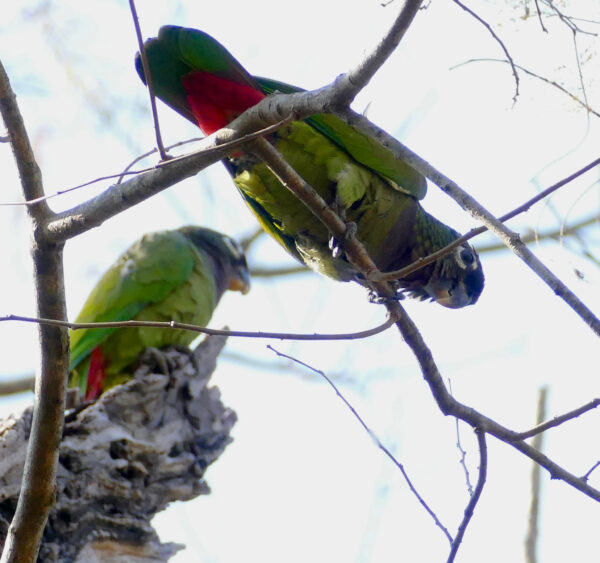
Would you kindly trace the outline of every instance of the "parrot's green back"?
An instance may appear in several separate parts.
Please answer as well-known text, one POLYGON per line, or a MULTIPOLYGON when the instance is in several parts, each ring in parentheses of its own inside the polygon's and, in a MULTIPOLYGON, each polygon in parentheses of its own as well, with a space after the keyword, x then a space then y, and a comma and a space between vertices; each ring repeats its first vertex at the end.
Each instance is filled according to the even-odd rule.
MULTIPOLYGON (((419 202, 426 195, 426 182, 424 177, 377 142, 333 115, 321 114, 285 125, 267 137, 297 172, 348 222, 357 225, 357 236, 380 270, 387 271, 403 267, 455 241, 459 234, 424 211, 419 202)), ((186 118, 196 123, 209 135, 273 92, 292 93, 301 89, 277 81, 250 75, 222 45, 204 32, 173 26, 164 26, 157 37, 146 41, 145 48, 154 88, 158 97, 186 118)), ((322 223, 293 195, 281 183, 263 161, 248 153, 237 151, 223 161, 235 184, 263 227, 295 257, 313 269, 337 280, 365 282, 343 255, 331 255, 330 234, 322 223)), ((483 287, 483 276, 477 255, 466 242, 453 253, 397 282, 397 287, 420 299, 431 298, 448 307, 460 307, 476 302, 483 287)), ((144 81, 144 75, 138 55, 135 66, 144 81)))
MULTIPOLYGON (((187 227, 179 230, 155 232, 145 235, 131 246, 100 279, 84 304, 75 322, 80 323, 130 320, 167 322, 172 320, 206 327, 223 291, 232 285, 231 279, 243 278, 242 285, 247 283, 244 255, 229 258, 226 247, 222 257, 211 249, 194 243, 187 232, 201 233, 203 243, 208 232, 211 237, 225 237, 208 229, 187 227), (234 264, 228 271, 227 264, 234 264), (239 266, 233 263, 239 258, 239 266)), ((101 351, 106 379, 103 387, 107 388, 117 383, 127 375, 124 370, 135 361, 144 349, 149 346, 160 348, 169 345, 188 345, 198 336, 195 332, 165 328, 133 327, 125 328, 84 329, 71 331, 71 384, 85 391, 91 353, 96 349, 101 351)))

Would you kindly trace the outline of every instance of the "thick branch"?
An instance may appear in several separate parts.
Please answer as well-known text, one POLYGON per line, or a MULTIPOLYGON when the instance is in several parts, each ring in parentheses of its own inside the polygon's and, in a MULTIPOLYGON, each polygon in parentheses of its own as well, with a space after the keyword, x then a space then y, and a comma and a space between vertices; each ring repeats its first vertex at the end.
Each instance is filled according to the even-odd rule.
MULTIPOLYGON (((63 418, 66 379, 69 359, 67 330, 63 327, 43 326, 39 325, 40 362, 35 387, 35 401, 30 443, 25 464, 22 488, 14 518, 8 531, 8 536, 1 559, 2 563, 28 563, 36 560, 42 533, 54 498, 56 465, 63 418)), ((43 196, 41 174, 33 153, 15 97, 4 69, 0 64, 0 109, 7 128, 21 180, 25 200, 43 196)), ((66 319, 62 258, 62 244, 42 245, 32 237, 32 254, 38 316, 60 319, 66 319)), ((46 204, 42 203, 39 207, 27 208, 35 228, 52 214, 46 204)))
POLYGON ((58 214, 46 226, 45 239, 52 242, 61 241, 71 238, 100 225, 105 221, 123 211, 128 209, 186 178, 193 176, 201 170, 223 158, 231 148, 217 149, 217 141, 242 136, 228 129, 220 130, 218 137, 212 136, 201 142, 202 148, 215 149, 202 152, 198 152, 191 155, 170 161, 154 170, 144 173, 118 185, 114 185, 89 201, 58 214))
MULTIPOLYGON (((23 120, 16 101, 16 97, 11 87, 9 79, 1 62, 0 63, 0 111, 7 130, 20 178, 25 200, 35 199, 44 195, 42 181, 41 172, 35 158, 23 120)), ((40 220, 51 212, 45 203, 29 212, 34 221, 40 220)))
POLYGON ((401 332, 404 339, 410 347, 418 360, 425 380, 428 384, 439 407, 444 414, 456 417, 466 422, 474 428, 478 428, 507 443, 543 467, 550 473, 551 477, 563 480, 596 501, 600 502, 600 490, 590 487, 585 480, 567 471, 521 439, 519 434, 503 426, 475 410, 455 400, 446 388, 432 355, 415 325, 401 308, 399 321, 396 323, 401 332))
MULTIPOLYGON (((2 563, 22 563, 35 561, 46 520, 54 501, 56 465, 62 428, 65 396, 65 390, 69 359, 67 329, 62 327, 39 325, 39 337, 41 356, 35 387, 35 403, 30 440, 25 465, 21 493, 14 518, 9 529, 8 537, 2 557, 2 563)), ((34 272, 39 315, 65 320, 66 314, 62 262, 62 247, 41 249, 34 244, 33 252, 34 272)))

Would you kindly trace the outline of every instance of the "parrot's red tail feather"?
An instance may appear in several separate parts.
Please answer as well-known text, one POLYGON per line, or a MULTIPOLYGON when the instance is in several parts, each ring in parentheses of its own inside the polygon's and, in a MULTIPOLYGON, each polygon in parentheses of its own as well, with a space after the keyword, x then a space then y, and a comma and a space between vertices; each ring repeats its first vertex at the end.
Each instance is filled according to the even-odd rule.
POLYGON ((226 125, 246 110, 255 105, 265 97, 264 93, 246 84, 242 84, 228 80, 205 71, 194 71, 183 77, 182 82, 188 96, 188 101, 200 128, 209 135, 226 125))
POLYGON ((87 401, 91 401, 97 398, 100 394, 103 388, 106 376, 105 367, 105 361, 101 351, 100 347, 96 347, 91 353, 87 382, 85 400, 87 401))

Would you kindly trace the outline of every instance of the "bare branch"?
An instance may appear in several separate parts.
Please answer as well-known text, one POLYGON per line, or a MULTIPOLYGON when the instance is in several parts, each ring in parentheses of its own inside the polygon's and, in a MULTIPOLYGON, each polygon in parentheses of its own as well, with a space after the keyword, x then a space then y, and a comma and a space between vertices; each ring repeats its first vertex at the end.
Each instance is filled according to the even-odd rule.
POLYGON ((262 127, 257 127, 257 118, 255 113, 246 112, 247 116, 238 120, 242 125, 238 131, 227 127, 200 141, 201 148, 187 155, 173 158, 151 170, 121 184, 111 186, 104 192, 84 203, 73 208, 54 215, 47 225, 44 236, 48 242, 59 242, 78 235, 101 224, 106 220, 175 184, 196 174, 201 170, 225 157, 229 151, 270 132, 280 127, 290 119, 290 114, 265 126, 261 119, 262 127), (247 129, 252 131, 247 134, 243 132, 247 129))
MULTIPOLYGON (((41 175, 25 126, 23 119, 17 104, 15 95, 11 87, 9 79, 3 66, 0 61, 0 111, 6 127, 20 177, 22 189, 26 200, 36 199, 44 195, 41 175)), ((39 206, 35 211, 31 211, 30 215, 34 221, 40 221, 50 213, 48 206, 39 206)))
POLYGON ((212 329, 191 324, 182 323, 175 321, 162 322, 156 321, 137 321, 133 320, 125 321, 82 323, 74 323, 62 320, 14 315, 0 316, 0 322, 10 321, 29 322, 47 326, 68 328, 72 330, 109 328, 120 328, 118 329, 137 327, 184 330, 215 336, 223 336, 272 339, 309 341, 322 340, 353 340, 367 338, 385 331, 395 323, 396 319, 392 315, 383 323, 374 328, 352 333, 320 334, 305 334, 258 331, 240 331, 220 329, 212 329))
POLYGON ((560 425, 568 421, 578 417, 596 408, 600 405, 600 398, 596 398, 588 403, 564 414, 553 418, 552 420, 539 424, 532 429, 522 432, 516 434, 517 439, 524 440, 542 433, 549 429, 560 425))
POLYGON ((487 469, 487 446, 486 442, 485 431, 479 428, 475 428, 475 432, 478 440, 478 444, 480 455, 480 460, 478 478, 474 491, 465 510, 463 519, 458 529, 457 535, 455 536, 447 562, 451 563, 454 561, 463 538, 469 523, 473 515, 475 507, 480 498, 484 486, 486 481, 487 469))
POLYGON ((435 523, 442 531, 452 545, 453 539, 447 529, 417 491, 403 466, 388 449, 383 444, 376 435, 370 428, 352 405, 348 401, 340 391, 335 384, 324 372, 313 367, 298 359, 278 351, 270 345, 266 346, 280 357, 286 358, 310 370, 319 375, 332 387, 336 394, 342 401, 376 445, 394 464, 400 471, 411 491, 424 508, 433 519, 435 523))
MULTIPOLYGON (((462 446, 460 436, 460 422, 458 418, 455 418, 456 440, 457 440, 456 445, 461 455, 460 463, 464 471, 467 489, 470 496, 474 495, 473 494, 473 487, 471 483, 470 475, 469 470, 466 464, 466 457, 467 453, 462 446)), ((448 389, 451 395, 453 394, 450 380, 448 380, 448 389)))
POLYGON ((578 32, 581 33, 595 36, 598 34, 591 32, 587 31, 578 26, 575 22, 578 19, 566 15, 558 9, 552 0, 541 0, 544 4, 550 8, 559 18, 574 34, 578 32))
POLYGON ((26 391, 33 391, 35 384, 35 376, 31 375, 29 375, 16 378, 12 378, 7 381, 0 381, 0 396, 4 396, 13 394, 22 393, 26 391))
POLYGON ((455 4, 456 4, 486 27, 486 28, 502 49, 511 66, 512 71, 515 81, 515 93, 513 97, 513 104, 516 103, 519 93, 519 77, 514 62, 503 41, 498 36, 489 24, 475 12, 465 5, 459 0, 453 0, 455 4))
POLYGON ((255 230, 251 233, 242 238, 239 242, 240 246, 241 246, 245 253, 247 253, 250 247, 260 238, 265 234, 266 234, 264 230, 260 226, 255 228, 255 230))
POLYGON ((585 480, 569 472, 521 439, 517 433, 503 426, 472 408, 459 402, 449 393, 444 384, 431 352, 425 343, 417 328, 397 302, 392 305, 397 309, 400 319, 396 324, 401 332, 404 340, 410 347, 418 361, 423 375, 432 392, 434 398, 443 414, 456 417, 466 422, 473 427, 486 432, 507 443, 546 469, 555 480, 559 478, 596 501, 600 502, 600 490, 589 486, 585 480))
MULTIPOLYGON (((375 138, 404 161, 428 178, 453 199, 465 210, 489 229, 531 269, 545 282, 552 291, 569 305, 592 330, 600 337, 600 321, 584 303, 523 244, 516 233, 504 226, 501 221, 494 216, 455 183, 401 143, 384 131, 378 128, 362 116, 350 110, 346 110, 339 115, 344 118, 356 128, 375 138)), ((598 165, 600 158, 581 170, 587 170, 598 165)), ((529 201, 536 201, 544 196, 546 190, 529 201)), ((570 181, 566 178, 563 182, 570 181)))
POLYGON ((277 277, 290 275, 294 275, 300 273, 314 273, 308 267, 300 264, 297 265, 284 267, 265 267, 255 266, 250 268, 250 273, 253 278, 258 277, 277 277))
POLYGON ((599 461, 595 463, 582 478, 583 480, 587 482, 587 481, 594 470, 600 466, 600 461, 599 461))
POLYGON ((350 104, 358 92, 365 87, 382 65, 396 49, 420 8, 423 0, 405 0, 400 12, 390 29, 378 45, 358 66, 347 73, 339 77, 336 81, 337 92, 334 103, 344 106, 350 104))
MULTIPOLYGON (((555 81, 549 79, 537 74, 534 72, 518 64, 513 63, 517 69, 532 77, 542 81, 557 89, 566 95, 589 112, 597 117, 600 117, 600 113, 592 108, 588 103, 587 98, 582 101, 579 97, 568 90, 555 81)), ((475 62, 493 62, 510 64, 510 61, 501 59, 487 58, 476 58, 474 59, 470 59, 451 68, 451 70, 461 67, 461 66, 475 62)))
POLYGON ((162 162, 168 158, 166 153, 162 139, 159 122, 154 91, 152 83, 152 79, 147 58, 145 51, 144 44, 134 0, 129 0, 129 4, 139 48, 145 79, 148 86, 148 90, 157 144, 157 148, 162 162))
POLYGON ((548 33, 548 31, 544 25, 539 5, 539 0, 535 0, 536 11, 537 13, 539 23, 543 32, 548 33))
MULTIPOLYGON (((565 226, 563 222, 559 228, 549 231, 540 233, 531 231, 520 235, 522 242, 527 243, 536 241, 536 243, 547 239, 562 239, 587 227, 596 223, 600 223, 600 215, 595 214, 569 226, 565 226)), ((499 243, 484 245, 476 245, 476 249, 479 254, 501 250, 506 250, 507 248, 504 244, 499 243)))
MULTIPOLYGON (((35 400, 30 441, 27 451, 21 491, 14 517, 9 528, 1 559, 2 563, 32 563, 36 560, 43 531, 54 497, 58 447, 61 437, 65 399, 66 376, 69 362, 67 330, 61 327, 39 325, 40 362, 35 387, 35 400)), ((62 243, 45 245, 36 239, 40 226, 53 214, 43 201, 39 206, 27 207, 33 226, 31 249, 38 316, 66 320, 66 312, 62 260, 62 243)), ((35 199, 44 195, 40 169, 37 164, 15 97, 4 69, 0 62, 0 108, 10 139, 25 199, 35 199)))

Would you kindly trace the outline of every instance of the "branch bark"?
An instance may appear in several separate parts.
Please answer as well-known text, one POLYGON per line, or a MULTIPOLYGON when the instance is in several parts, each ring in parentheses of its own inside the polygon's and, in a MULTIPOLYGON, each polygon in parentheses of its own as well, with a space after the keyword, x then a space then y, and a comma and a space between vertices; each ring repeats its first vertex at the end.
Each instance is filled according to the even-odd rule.
MULTIPOLYGON (((15 515, 8 532, 8 538, 1 559, 2 563, 28 563, 36 560, 40 541, 47 517, 54 500, 56 465, 64 411, 66 378, 69 362, 67 330, 63 327, 39 326, 40 359, 35 386, 35 403, 31 431, 31 438, 24 469, 22 491, 15 515)), ((43 196, 42 178, 13 92, 7 75, 0 62, 0 110, 7 129, 18 170, 25 199, 34 199, 43 196)), ((32 241, 32 255, 38 316, 60 319, 66 319, 66 313, 62 259, 63 243, 49 245, 41 243, 33 236, 32 241)), ((39 206, 28 208, 34 234, 52 213, 43 201, 39 206)))

